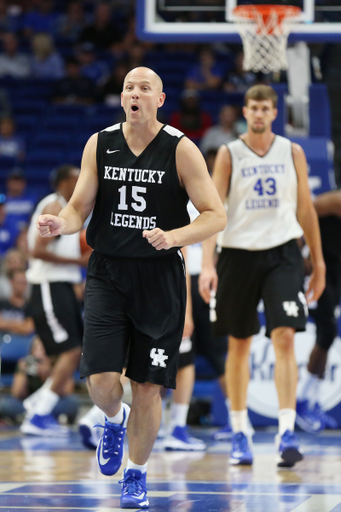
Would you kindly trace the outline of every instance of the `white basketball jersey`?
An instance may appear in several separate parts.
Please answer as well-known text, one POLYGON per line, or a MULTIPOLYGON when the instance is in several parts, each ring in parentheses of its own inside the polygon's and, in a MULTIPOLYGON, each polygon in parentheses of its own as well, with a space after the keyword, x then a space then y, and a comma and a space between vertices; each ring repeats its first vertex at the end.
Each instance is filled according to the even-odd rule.
MULTIPOLYGON (((27 279, 31 284, 40 284, 46 282, 64 282, 77 283, 81 282, 81 274, 79 266, 74 264, 55 263, 46 261, 39 259, 29 258, 29 267, 26 273, 27 279)), ((48 251, 62 257, 73 258, 80 258, 80 243, 79 232, 72 235, 64 235, 53 238, 47 247, 48 251)), ((32 217, 28 232, 28 245, 30 252, 34 249, 37 236, 40 236, 36 224, 37 219, 47 205, 57 200, 63 208, 67 204, 65 200, 60 194, 55 193, 49 195, 40 201, 32 217)))
POLYGON ((273 248, 293 239, 300 238, 304 234, 297 220, 297 176, 292 153, 292 144, 287 138, 276 136, 267 154, 262 157, 253 152, 240 138, 227 144, 232 159, 232 171, 229 192, 227 199, 227 224, 225 230, 218 236, 218 244, 224 247, 238 248, 250 250, 259 250, 273 248))

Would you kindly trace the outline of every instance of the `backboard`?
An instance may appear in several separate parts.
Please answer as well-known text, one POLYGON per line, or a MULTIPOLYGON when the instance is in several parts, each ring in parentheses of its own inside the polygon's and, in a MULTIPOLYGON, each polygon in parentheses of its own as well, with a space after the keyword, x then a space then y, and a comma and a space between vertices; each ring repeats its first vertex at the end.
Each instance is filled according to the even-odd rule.
POLYGON ((289 37, 289 41, 324 42, 341 42, 341 2, 334 0, 325 0, 322 5, 314 0, 188 0, 137 0, 136 4, 137 14, 137 34, 140 39, 158 42, 217 42, 221 41, 240 44, 241 40, 233 21, 233 7, 244 4, 268 4, 295 5, 302 9, 301 21, 294 26, 289 37))

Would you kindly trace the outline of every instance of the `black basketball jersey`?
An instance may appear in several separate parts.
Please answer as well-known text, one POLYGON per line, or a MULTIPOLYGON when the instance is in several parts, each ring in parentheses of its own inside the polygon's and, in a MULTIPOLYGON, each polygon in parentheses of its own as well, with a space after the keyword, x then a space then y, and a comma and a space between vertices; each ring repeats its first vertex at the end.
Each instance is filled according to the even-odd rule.
POLYGON ((167 125, 163 126, 156 136, 139 156, 132 153, 124 137, 121 124, 117 124, 99 132, 96 157, 99 186, 92 218, 87 229, 87 242, 96 251, 102 254, 115 257, 164 257, 175 251, 179 248, 159 251, 152 247, 142 235, 142 231, 157 228, 167 231, 185 226, 190 222, 187 210, 188 194, 180 185, 176 167, 175 155, 177 146, 183 135, 180 131, 167 125))

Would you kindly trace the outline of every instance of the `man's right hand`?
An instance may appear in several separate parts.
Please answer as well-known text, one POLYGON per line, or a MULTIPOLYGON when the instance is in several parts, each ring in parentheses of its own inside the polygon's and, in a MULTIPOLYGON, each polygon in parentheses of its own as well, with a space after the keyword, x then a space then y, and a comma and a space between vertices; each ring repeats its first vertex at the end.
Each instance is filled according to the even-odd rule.
POLYGON ((42 237, 53 237, 62 234, 62 225, 64 221, 63 219, 54 215, 46 214, 39 216, 36 223, 39 232, 42 237))
POLYGON ((199 277, 199 292, 201 296, 206 303, 210 302, 211 295, 211 291, 217 292, 218 278, 217 273, 214 267, 213 267, 203 269, 199 277))

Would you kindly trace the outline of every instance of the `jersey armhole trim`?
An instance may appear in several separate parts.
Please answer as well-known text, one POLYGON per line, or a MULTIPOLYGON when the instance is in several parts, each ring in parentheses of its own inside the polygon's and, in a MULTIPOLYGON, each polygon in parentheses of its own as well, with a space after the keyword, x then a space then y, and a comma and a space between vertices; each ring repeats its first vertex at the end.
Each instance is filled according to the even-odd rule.
POLYGON ((230 155, 231 165, 231 170, 228 185, 228 192, 226 196, 226 200, 229 197, 231 190, 232 177, 233 169, 233 156, 231 151, 228 146, 228 144, 226 144, 227 151, 228 151, 230 155))
POLYGON ((291 147, 291 156, 294 169, 295 169, 297 182, 298 184, 298 175, 295 163, 293 152, 293 143, 294 142, 290 141, 291 147))

